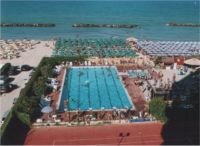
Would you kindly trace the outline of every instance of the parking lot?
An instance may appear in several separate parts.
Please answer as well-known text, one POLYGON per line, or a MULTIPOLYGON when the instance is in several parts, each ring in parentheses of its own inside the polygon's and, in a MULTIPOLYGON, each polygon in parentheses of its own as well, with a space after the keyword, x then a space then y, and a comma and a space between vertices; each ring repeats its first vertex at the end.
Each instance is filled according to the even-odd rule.
POLYGON ((14 90, 13 88, 10 92, 6 93, 3 93, 0 98, 0 105, 1 103, 0 109, 1 113, 0 111, 0 118, 2 121, 2 118, 6 116, 9 112, 12 106, 13 106, 13 102, 14 98, 18 98, 20 92, 23 87, 24 89, 25 84, 29 79, 29 75, 31 71, 28 71, 24 72, 20 72, 18 75, 14 76, 10 76, 10 79, 14 81, 9 82, 14 85, 15 85, 14 90))

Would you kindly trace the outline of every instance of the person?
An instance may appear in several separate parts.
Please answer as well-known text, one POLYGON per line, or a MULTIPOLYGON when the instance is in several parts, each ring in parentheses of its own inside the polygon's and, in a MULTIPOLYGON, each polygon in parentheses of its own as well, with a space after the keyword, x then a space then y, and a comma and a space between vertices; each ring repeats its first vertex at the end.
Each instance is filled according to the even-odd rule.
POLYGON ((173 82, 175 82, 176 78, 176 74, 174 72, 173 78, 173 82))
POLYGON ((187 74, 188 68, 187 66, 186 66, 184 66, 184 72, 186 72, 187 74))

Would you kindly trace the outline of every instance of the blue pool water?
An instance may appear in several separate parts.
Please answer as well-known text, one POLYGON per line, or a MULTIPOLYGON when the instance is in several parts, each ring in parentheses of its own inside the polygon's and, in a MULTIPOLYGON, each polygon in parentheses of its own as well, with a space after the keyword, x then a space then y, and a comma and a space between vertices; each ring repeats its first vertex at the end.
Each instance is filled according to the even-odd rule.
POLYGON ((144 77, 148 76, 148 75, 147 71, 137 70, 128 70, 128 73, 130 76, 135 78, 136 77, 144 77))
POLYGON ((60 112, 63 112, 65 107, 66 108, 71 111, 76 110, 90 110, 90 108, 93 110, 99 110, 103 108, 106 109, 111 109, 115 108, 119 109, 128 108, 132 108, 133 106, 132 101, 130 101, 128 96, 117 73, 117 70, 113 67, 73 67, 68 70, 68 72, 65 78, 64 85, 61 98, 59 109, 60 112), (66 107, 64 105, 64 100, 65 100, 69 101, 66 107))

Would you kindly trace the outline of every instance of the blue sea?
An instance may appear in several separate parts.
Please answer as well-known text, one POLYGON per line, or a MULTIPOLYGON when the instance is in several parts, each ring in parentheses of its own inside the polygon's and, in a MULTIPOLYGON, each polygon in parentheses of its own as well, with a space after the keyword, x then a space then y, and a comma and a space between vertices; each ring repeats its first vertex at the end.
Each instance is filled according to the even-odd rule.
POLYGON ((170 22, 187 23, 193 23, 198 24, 199 22, 200 1, 146 1, 1 1, 1 23, 55 23, 57 27, 51 28, 5 28, 1 28, 1 39, 21 39, 25 38, 32 39, 52 39, 53 37, 74 38, 126 38, 130 36, 133 36, 141 40, 165 40, 188 41, 199 41, 199 34, 200 28, 196 27, 174 27, 166 26, 166 23, 170 22), (112 24, 136 24, 140 27, 130 29, 120 28, 73 28, 72 25, 76 23, 112 24))

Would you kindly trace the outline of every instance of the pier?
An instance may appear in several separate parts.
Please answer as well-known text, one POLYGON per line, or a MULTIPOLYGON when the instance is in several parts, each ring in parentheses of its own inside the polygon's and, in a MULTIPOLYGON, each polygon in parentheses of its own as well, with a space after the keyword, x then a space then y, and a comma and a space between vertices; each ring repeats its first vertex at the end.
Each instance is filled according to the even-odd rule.
POLYGON ((200 24, 184 23, 179 23, 171 22, 166 24, 168 26, 184 27, 200 27, 200 24))
POLYGON ((92 27, 103 28, 101 27, 110 28, 134 28, 138 26, 139 25, 127 24, 73 24, 72 27, 87 27, 87 28, 92 27))
POLYGON ((23 23, 2 23, 1 22, 0 27, 54 27, 57 25, 50 23, 43 24, 41 23, 36 23, 32 24, 28 23, 29 24, 23 23))

